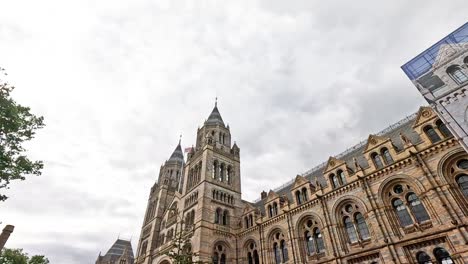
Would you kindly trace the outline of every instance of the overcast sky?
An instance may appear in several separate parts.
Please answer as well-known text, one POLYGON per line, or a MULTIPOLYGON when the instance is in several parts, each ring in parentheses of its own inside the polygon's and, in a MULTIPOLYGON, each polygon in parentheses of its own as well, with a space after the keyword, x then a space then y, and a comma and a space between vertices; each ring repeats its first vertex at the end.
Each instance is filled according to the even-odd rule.
POLYGON ((17 226, 6 246, 24 248, 27 252, 47 255, 54 264, 93 264, 100 250, 105 253, 118 236, 132 239, 136 249, 149 189, 157 178, 159 166, 169 157, 182 133, 183 148, 194 144, 196 131, 212 110, 216 95, 223 120, 231 126, 232 137, 240 147, 243 196, 247 201, 257 199, 262 188, 274 188, 357 143, 417 110, 424 101, 399 67, 432 44, 466 22, 467 1, 271 1, 249 0, 245 1, 105 0, 57 0, 27 1, 0 1, 0 66, 8 69, 9 81, 17 87, 13 95, 17 102, 31 107, 33 112, 44 116, 46 125, 27 146, 31 157, 45 161, 43 175, 12 184, 8 200, 0 205, 0 221, 17 226))

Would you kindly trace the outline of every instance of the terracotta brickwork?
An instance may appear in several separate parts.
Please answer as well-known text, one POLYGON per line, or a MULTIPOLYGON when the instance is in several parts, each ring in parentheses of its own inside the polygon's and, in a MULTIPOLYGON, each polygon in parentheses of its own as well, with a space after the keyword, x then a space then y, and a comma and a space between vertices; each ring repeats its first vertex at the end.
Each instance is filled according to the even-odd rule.
POLYGON ((235 143, 231 145, 231 135, 216 106, 204 126, 198 130, 196 143, 183 164, 166 162, 161 171, 183 167, 183 173, 161 184, 164 175, 160 174, 159 184, 155 184, 151 191, 135 263, 167 264, 172 262, 165 253, 172 248, 171 238, 183 228, 191 237, 190 250, 195 253, 194 259, 214 263, 446 263, 468 263, 468 202, 468 156, 459 143, 440 123, 438 117, 430 107, 422 107, 417 114, 376 135, 371 135, 365 143, 335 157, 330 157, 327 162, 317 168, 295 178, 293 182, 275 191, 262 192, 261 199, 255 202, 241 200, 240 150, 235 143), (434 130, 425 129, 429 123, 434 130))

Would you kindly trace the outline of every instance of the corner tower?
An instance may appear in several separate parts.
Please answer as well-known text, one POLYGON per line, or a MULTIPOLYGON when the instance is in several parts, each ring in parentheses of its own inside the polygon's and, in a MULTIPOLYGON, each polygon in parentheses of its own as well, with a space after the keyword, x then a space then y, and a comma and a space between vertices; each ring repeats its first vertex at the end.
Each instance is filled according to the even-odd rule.
MULTIPOLYGON (((221 255, 235 257, 235 243, 234 234, 239 225, 241 209, 240 151, 236 143, 232 144, 232 140, 229 126, 225 125, 216 103, 213 110, 201 128, 197 130, 196 146, 190 151, 185 168, 184 183, 184 197, 197 197, 197 199, 185 199, 184 209, 189 215, 194 212, 192 248, 201 261, 212 261, 211 257, 217 253, 221 259, 221 255), (213 243, 206 243, 206 241, 213 241, 213 243)), ((226 259, 226 263, 234 263, 235 259, 226 259)))

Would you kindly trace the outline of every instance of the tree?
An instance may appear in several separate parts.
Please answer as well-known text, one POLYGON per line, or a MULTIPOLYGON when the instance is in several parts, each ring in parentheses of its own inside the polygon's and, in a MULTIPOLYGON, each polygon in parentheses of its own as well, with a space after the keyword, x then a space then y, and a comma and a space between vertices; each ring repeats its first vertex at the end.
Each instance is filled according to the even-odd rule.
POLYGON ((50 263, 48 259, 44 256, 40 255, 35 255, 30 258, 29 257, 27 253, 23 252, 23 249, 6 249, 6 248, 1 251, 0 258, 0 263, 3 264, 48 264, 50 263))
POLYGON ((32 161, 24 154, 25 150, 22 144, 26 141, 31 140, 34 136, 36 130, 42 128, 44 125, 42 116, 36 116, 30 112, 30 108, 22 106, 16 103, 10 96, 15 87, 4 81, 2 77, 7 76, 4 69, 0 67, 0 201, 6 200, 7 196, 1 193, 2 189, 7 189, 11 180, 24 180, 26 175, 35 175, 39 176, 43 167, 43 161, 32 161))

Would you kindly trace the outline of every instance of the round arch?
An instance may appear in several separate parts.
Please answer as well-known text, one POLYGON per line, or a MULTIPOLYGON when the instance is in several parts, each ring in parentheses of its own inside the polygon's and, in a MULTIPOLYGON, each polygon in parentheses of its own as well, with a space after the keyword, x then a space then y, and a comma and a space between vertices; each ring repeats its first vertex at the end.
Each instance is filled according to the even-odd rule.
POLYGON ((336 217, 341 209, 346 203, 351 202, 360 205, 364 210, 367 213, 369 210, 368 206, 365 204, 363 200, 358 197, 349 195, 347 195, 338 199, 334 204, 332 208, 332 215, 331 215, 333 223, 338 223, 336 217))
POLYGON ((451 163, 455 161, 457 159, 467 154, 466 153, 461 147, 456 149, 455 149, 447 153, 440 159, 437 170, 437 174, 440 178, 442 180, 446 183, 454 183, 454 179, 450 178, 452 177, 446 177, 452 173, 449 171, 451 163))
POLYGON ((297 220, 295 226, 295 230, 299 230, 300 225, 308 218, 312 218, 317 219, 319 225, 322 229, 324 226, 323 221, 321 217, 317 214, 312 212, 305 212, 301 214, 297 220))
POLYGON ((387 178, 380 184, 379 189, 377 195, 378 199, 377 200, 380 206, 382 206, 385 204, 384 197, 386 197, 385 192, 386 194, 395 182, 401 182, 406 184, 414 188, 414 191, 418 194, 419 194, 425 191, 425 189, 422 183, 417 179, 404 174, 396 174, 398 175, 394 175, 387 178))

